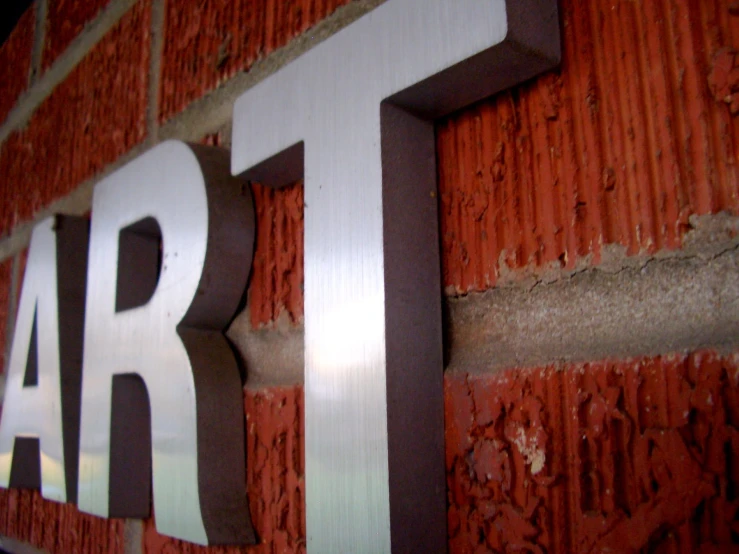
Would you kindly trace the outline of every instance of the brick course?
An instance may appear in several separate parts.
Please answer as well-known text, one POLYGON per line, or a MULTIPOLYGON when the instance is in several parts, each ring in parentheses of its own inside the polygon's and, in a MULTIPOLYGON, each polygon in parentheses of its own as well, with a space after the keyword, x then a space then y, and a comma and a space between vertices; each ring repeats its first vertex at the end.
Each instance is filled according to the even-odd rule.
POLYGON ((48 69, 53 63, 65 50, 69 45, 111 0, 75 0, 59 1, 48 1, 42 61, 42 69, 48 69))
POLYGON ((146 135, 147 79, 148 74, 150 9, 149 0, 140 0, 38 108, 25 128, 13 132, 0 148, 0 204, 4 207, 0 219, 0 236, 8 234, 16 224, 30 220, 40 209, 75 189, 81 182, 94 175, 144 139, 146 135))
POLYGON ((26 10, 5 42, 0 47, 0 122, 4 121, 8 114, 15 104, 21 93, 25 91, 29 83, 35 26, 35 4, 26 10))

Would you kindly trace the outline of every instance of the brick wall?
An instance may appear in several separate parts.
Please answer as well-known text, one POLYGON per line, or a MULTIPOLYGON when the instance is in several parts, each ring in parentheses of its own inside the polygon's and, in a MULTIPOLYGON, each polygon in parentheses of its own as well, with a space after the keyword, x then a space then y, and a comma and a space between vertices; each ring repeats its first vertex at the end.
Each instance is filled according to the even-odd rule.
MULTIPOLYGON (((739 177, 736 166, 739 147, 739 10, 729 0, 559 0, 564 55, 561 68, 436 122, 447 360, 445 371, 446 461, 450 552, 731 552, 739 539, 739 177)), ((376 6, 381 0, 111 0, 55 2, 36 0, 0 51, 0 353, 7 354, 32 224, 53 211, 86 214, 95 181, 161 140, 172 137, 229 147, 232 99, 288 60, 376 6)), ((247 307, 227 332, 252 369, 243 396, 248 428, 247 488, 260 544, 250 548, 199 548, 158 535, 152 521, 102 520, 42 499, 34 491, 0 490, 0 541, 6 550, 30 546, 50 552, 300 552, 305 550, 302 364, 302 183, 276 191, 252 183, 257 212, 258 236, 247 307)))

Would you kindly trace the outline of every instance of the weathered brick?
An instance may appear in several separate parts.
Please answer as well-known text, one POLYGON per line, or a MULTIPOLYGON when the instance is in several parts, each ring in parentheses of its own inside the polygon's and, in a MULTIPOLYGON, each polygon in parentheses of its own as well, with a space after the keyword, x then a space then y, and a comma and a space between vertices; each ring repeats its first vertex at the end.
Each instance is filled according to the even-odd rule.
POLYGON ((108 520, 79 512, 76 507, 70 504, 62 504, 46 500, 36 491, 12 489, 0 489, 0 534, 32 545, 45 550, 51 554, 87 554, 99 552, 123 554, 123 533, 124 521, 119 519, 108 520))
POLYGON ((300 182, 284 188, 275 189, 256 184, 252 184, 257 220, 257 236, 248 296, 252 327, 256 328, 277 321, 283 313, 291 324, 296 324, 302 322, 304 300, 303 295, 303 184, 300 182))
POLYGON ((156 532, 154 518, 146 520, 143 539, 143 551, 147 554, 161 554, 187 551, 193 554, 237 553, 242 552, 265 554, 276 552, 293 553, 305 552, 303 389, 297 386, 289 388, 274 388, 257 391, 246 390, 245 403, 247 434, 247 492, 249 496, 251 515, 260 543, 252 547, 200 547, 160 535, 156 532))
POLYGON ((110 1, 111 0, 72 0, 70 1, 52 1, 48 3, 42 60, 43 69, 47 69, 65 50, 69 45, 80 33, 110 1))
POLYGON ((450 552, 515 551, 558 553, 615 552, 730 552, 739 539, 735 491, 739 483, 739 434, 739 355, 723 357, 710 351, 693 354, 508 371, 493 376, 446 375, 446 457, 449 509, 450 552))
POLYGON ((164 45, 161 74, 159 119, 163 122, 182 110, 191 102, 198 99, 238 72, 247 70, 257 61, 288 42, 330 14, 337 8, 351 0, 211 0, 195 2, 187 0, 169 0, 166 5, 164 45))
POLYGON ((0 47, 0 122, 4 121, 8 114, 15 104, 20 95, 28 86, 31 67, 31 60, 34 40, 35 22, 35 6, 31 5, 24 13, 7 39, 0 47))
POLYGON ((17 223, 27 220, 52 201, 70 192, 82 181, 92 176, 145 138, 148 72, 150 0, 140 0, 96 46, 38 108, 26 128, 13 132, 0 148, 0 205, 4 206, 0 220, 0 234, 7 234, 17 223))
POLYGON ((560 0, 563 39, 563 60, 561 69, 453 115, 437 124, 444 282, 450 294, 486 289, 528 270, 575 267, 579 263, 599 263, 610 244, 630 255, 679 248, 684 234, 691 229, 690 215, 739 211, 739 181, 735 162, 739 147, 739 119, 731 115, 734 96, 715 98, 736 89, 731 68, 726 68, 726 47, 733 53, 739 46, 739 17, 731 16, 727 2, 692 0, 646 0, 642 2, 593 2, 585 0, 560 0))

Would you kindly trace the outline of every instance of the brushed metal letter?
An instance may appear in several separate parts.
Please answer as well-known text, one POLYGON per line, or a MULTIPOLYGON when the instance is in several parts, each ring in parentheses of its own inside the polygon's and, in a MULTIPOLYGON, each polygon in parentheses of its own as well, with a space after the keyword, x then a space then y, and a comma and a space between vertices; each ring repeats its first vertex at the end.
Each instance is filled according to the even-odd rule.
POLYGON ((234 106, 232 172, 277 187, 305 175, 305 420, 307 539, 310 553, 381 552, 445 552, 446 526, 443 420, 441 299, 436 206, 436 179, 433 119, 533 76, 558 64, 560 54, 556 0, 389 0, 241 96, 234 106))
POLYGON ((0 487, 39 488, 45 498, 60 502, 75 502, 77 495, 77 455, 79 431, 80 388, 85 285, 89 223, 83 218, 56 216, 44 220, 34 228, 30 244, 9 363, 0 431, 0 487))
MULTIPOLYGON (((167 140, 100 182, 94 191, 83 374, 79 493, 79 509, 102 516, 147 517, 149 500, 128 492, 129 506, 112 502, 119 493, 111 481, 111 402, 114 376, 116 380, 116 397, 142 399, 142 388, 148 393, 151 424, 151 453, 154 508, 158 532, 199 544, 234 544, 255 542, 246 502, 243 394, 236 358, 222 333, 240 303, 250 269, 254 236, 254 213, 249 189, 230 176, 226 151, 167 140), (144 304, 118 299, 116 277, 132 273, 118 270, 121 230, 146 232, 153 219, 161 234, 161 268, 153 294, 144 304)), ((144 239, 140 260, 151 259, 144 239)), ((127 416, 120 414, 120 427, 126 427, 127 416)), ((138 258, 127 254, 128 262, 138 258)), ((121 433, 131 433, 130 425, 121 433)))

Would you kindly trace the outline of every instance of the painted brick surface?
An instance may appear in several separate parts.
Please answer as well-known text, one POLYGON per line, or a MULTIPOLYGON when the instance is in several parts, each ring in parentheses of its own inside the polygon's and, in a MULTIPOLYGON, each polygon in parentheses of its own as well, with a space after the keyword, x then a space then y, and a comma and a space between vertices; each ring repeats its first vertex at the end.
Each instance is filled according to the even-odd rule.
POLYGON ((238 72, 247 70, 257 61, 288 42, 330 14, 337 8, 351 0, 208 0, 201 2, 186 0, 169 0, 166 4, 164 48, 162 60, 159 119, 163 122, 182 110, 191 102, 198 99, 238 72))
POLYGON ((51 554, 85 554, 100 553, 123 554, 123 520, 117 519, 107 520, 79 512, 76 507, 70 504, 62 504, 45 500, 37 491, 0 489, 0 534, 32 545, 45 550, 51 554))
POLYGON ((12 257, 0 262, 0 372, 4 372, 6 362, 5 357, 6 347, 11 337, 6 337, 7 325, 7 315, 9 311, 11 299, 10 297, 13 268, 13 259, 12 257))
POLYGON ((31 65, 31 59, 33 46, 35 25, 35 7, 33 5, 26 10, 5 42, 0 48, 0 122, 4 121, 20 95, 28 87, 31 65))
POLYGON ((146 520, 143 541, 143 551, 147 554, 168 554, 173 552, 204 553, 230 553, 247 552, 255 554, 288 553, 305 552, 303 400, 303 387, 274 388, 257 391, 245 390, 245 406, 247 422, 247 490, 249 495, 251 514, 260 542, 252 547, 217 547, 205 548, 162 536, 156 532, 153 519, 146 520))
POLYGON ((739 355, 723 357, 709 351, 688 355, 521 370, 483 377, 448 375, 446 379, 446 458, 449 506, 450 553, 501 552, 571 553, 734 552, 739 541, 739 500, 736 494, 739 478, 739 355))
POLYGON ((79 183, 95 174, 145 138, 149 45, 150 0, 140 0, 95 47, 39 107, 26 127, 11 134, 0 149, 0 204, 3 208, 0 218, 0 235, 6 235, 17 223, 27 220, 52 201, 72 191, 79 183))
POLYGON ((57 0, 48 2, 47 15, 45 30, 42 64, 43 69, 47 69, 80 33, 109 2, 111 0, 57 0))
POLYGON ((303 184, 300 182, 280 189, 274 189, 254 183, 252 187, 257 217, 257 239, 248 296, 251 322, 254 329, 284 317, 291 324, 302 323, 304 297, 303 292, 303 230, 303 184))
POLYGON ((739 147, 739 120, 731 114, 739 109, 739 71, 734 53, 739 46, 739 19, 726 0, 646 0, 641 2, 560 0, 564 62, 559 70, 456 114, 437 124, 444 282, 450 294, 486 289, 526 268, 539 271, 549 268, 573 268, 580 263, 599 263, 614 244, 630 255, 680 247, 693 215, 739 210, 739 200, 736 158, 739 147))

